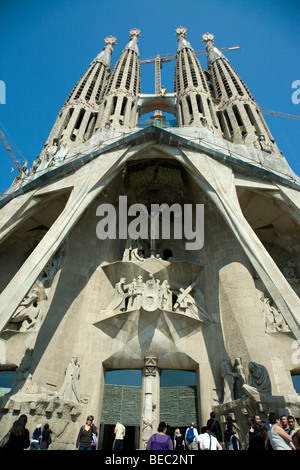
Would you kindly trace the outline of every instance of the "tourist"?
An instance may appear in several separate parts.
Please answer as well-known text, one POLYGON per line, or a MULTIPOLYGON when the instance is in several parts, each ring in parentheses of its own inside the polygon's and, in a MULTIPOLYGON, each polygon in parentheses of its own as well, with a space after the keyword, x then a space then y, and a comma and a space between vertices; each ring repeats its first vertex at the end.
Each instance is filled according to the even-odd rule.
POLYGON ((118 421, 116 421, 116 425, 114 429, 115 438, 113 446, 113 450, 116 451, 122 451, 123 449, 123 443, 125 435, 125 428, 123 424, 122 424, 118 421))
POLYGON ((237 430, 235 426, 234 424, 231 428, 230 433, 229 439, 227 442, 226 450, 233 450, 235 451, 242 450, 242 447, 239 439, 237 434, 237 430))
POLYGON ((253 441, 258 431, 258 427, 256 423, 255 422, 255 418, 253 417, 249 417, 247 421, 248 427, 249 425, 248 442, 248 450, 253 450, 253 441))
POLYGON ((198 450, 198 432, 196 428, 195 429, 195 424, 196 423, 192 422, 189 428, 186 430, 185 437, 186 448, 189 450, 198 450))
POLYGON ((237 432, 239 429, 237 425, 238 424, 233 423, 232 415, 231 417, 230 414, 227 418, 226 427, 224 433, 224 443, 227 450, 230 440, 230 439, 233 434, 233 427, 237 432))
POLYGON ((147 443, 146 450, 173 450, 173 445, 172 440, 169 435, 166 434, 167 430, 167 426, 165 422, 160 422, 158 428, 158 432, 153 434, 149 439, 147 443))
POLYGON ((86 424, 80 428, 76 443, 76 450, 92 450, 93 434, 97 434, 97 429, 93 422, 93 415, 92 417, 91 415, 87 417, 86 424))
POLYGON ((27 416, 23 414, 14 422, 12 427, 10 431, 10 437, 4 449, 5 450, 13 451, 16 450, 22 450, 27 449, 30 445, 30 435, 28 429, 26 428, 27 420, 27 416))
POLYGON ((288 415, 281 415, 280 420, 280 422, 281 426, 286 433, 289 433, 290 428, 289 427, 287 416, 288 415))
POLYGON ((268 431, 270 429, 271 425, 269 421, 269 417, 270 413, 268 413, 267 416, 267 423, 266 423, 268 431))
POLYGON ((269 442, 268 437, 268 428, 266 423, 260 422, 258 426, 258 431, 254 436, 252 442, 251 448, 248 450, 260 451, 264 451, 269 450, 268 446, 269 442))
POLYGON ((268 432, 268 437, 271 444, 273 450, 290 450, 294 449, 295 451, 295 446, 293 445, 291 436, 282 429, 282 426, 280 426, 280 421, 278 417, 277 417, 275 413, 271 412, 269 420, 270 418, 271 427, 268 432))
POLYGON ((37 450, 39 446, 41 438, 41 431, 42 425, 40 424, 39 423, 36 427, 36 428, 33 433, 31 442, 30 446, 30 450, 37 450))
POLYGON ((48 450, 49 446, 52 442, 52 438, 51 437, 52 431, 49 427, 49 425, 50 424, 46 423, 42 432, 42 436, 41 441, 39 448, 41 450, 48 450))
POLYGON ((210 414, 210 418, 207 422, 207 426, 209 430, 210 428, 210 432, 214 434, 220 444, 224 443, 223 442, 222 432, 220 424, 217 420, 215 416, 215 413, 212 411, 210 414))
POLYGON ((292 441, 295 447, 295 450, 300 450, 300 428, 297 428, 292 437, 292 441))
POLYGON ((290 415, 287 419, 289 428, 287 432, 292 437, 296 430, 296 424, 295 419, 294 417, 290 415))
POLYGON ((200 450, 223 450, 222 447, 215 436, 211 433, 210 432, 207 427, 201 427, 201 432, 198 436, 197 441, 200 450))
POLYGON ((185 443, 184 438, 180 432, 180 430, 181 429, 177 428, 174 433, 174 450, 178 451, 182 451, 185 450, 185 443))

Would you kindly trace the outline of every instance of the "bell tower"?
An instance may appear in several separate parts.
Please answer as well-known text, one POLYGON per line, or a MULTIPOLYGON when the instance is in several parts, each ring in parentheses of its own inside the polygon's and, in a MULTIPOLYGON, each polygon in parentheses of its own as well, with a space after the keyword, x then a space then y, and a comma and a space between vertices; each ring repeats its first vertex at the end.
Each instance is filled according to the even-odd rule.
POLYGON ((258 106, 248 88, 226 58, 219 49, 215 46, 213 34, 207 33, 202 35, 202 39, 206 44, 208 69, 217 107, 217 114, 224 139, 236 143, 249 145, 272 154, 280 154, 279 150, 258 106))
POLYGON ((140 37, 140 29, 132 29, 130 32, 130 41, 124 49, 109 78, 102 101, 100 105, 99 116, 97 120, 95 132, 100 131, 106 127, 112 129, 133 128, 137 126, 138 115, 137 108, 137 96, 140 91, 141 86, 140 77, 140 61, 138 45, 138 37, 140 37))
POLYGON ((84 74, 73 89, 63 106, 58 115, 51 132, 44 146, 41 156, 52 146, 60 146, 65 145, 70 149, 74 148, 88 140, 93 134, 99 109, 99 104, 101 100, 110 70, 113 47, 116 43, 116 37, 110 36, 105 38, 104 42, 105 44, 103 49, 92 62, 84 74))
POLYGON ((217 135, 221 136, 221 132, 209 87, 207 77, 202 67, 195 54, 194 50, 186 38, 186 28, 180 27, 175 30, 178 37, 178 44, 176 57, 175 72, 174 89, 177 96, 178 103, 177 108, 177 127, 183 127, 187 126, 194 127, 205 127, 217 135))

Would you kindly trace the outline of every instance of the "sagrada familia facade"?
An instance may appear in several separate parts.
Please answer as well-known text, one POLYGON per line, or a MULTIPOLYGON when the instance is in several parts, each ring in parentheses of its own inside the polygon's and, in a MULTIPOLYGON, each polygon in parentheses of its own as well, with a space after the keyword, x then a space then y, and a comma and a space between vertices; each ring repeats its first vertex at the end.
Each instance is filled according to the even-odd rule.
POLYGON ((198 427, 205 425, 212 409, 223 426, 229 414, 238 425, 243 443, 248 432, 247 417, 258 414, 265 420, 267 412, 288 413, 300 419, 300 399, 293 385, 292 376, 300 373, 300 233, 300 178, 294 174, 276 143, 252 94, 228 60, 216 46, 212 33, 202 35, 207 51, 207 70, 202 67, 183 27, 176 29, 178 40, 173 93, 141 94, 139 29, 131 29, 129 41, 111 71, 111 57, 117 38, 106 37, 104 47, 75 86, 59 113, 45 145, 29 173, 4 193, 0 201, 0 257, 1 261, 0 328, 0 375, 10 370, 14 375, 13 387, 0 397, 0 436, 5 434, 18 415, 27 414, 31 430, 38 423, 48 422, 53 432, 53 449, 73 449, 79 428, 88 414, 93 414, 103 450, 105 429, 119 419, 132 431, 134 447, 142 449, 162 418, 173 427, 188 426, 192 417, 198 427), (196 384, 187 395, 181 394, 179 385, 171 390, 166 404, 160 384, 161 373, 166 370, 195 372, 196 384), (109 386, 104 382, 107 371, 138 369, 142 372, 142 387, 109 386), (139 128, 139 117, 151 111, 176 115, 176 127, 150 126, 139 128), (168 208, 155 213, 158 230, 152 230, 153 208, 168 208))

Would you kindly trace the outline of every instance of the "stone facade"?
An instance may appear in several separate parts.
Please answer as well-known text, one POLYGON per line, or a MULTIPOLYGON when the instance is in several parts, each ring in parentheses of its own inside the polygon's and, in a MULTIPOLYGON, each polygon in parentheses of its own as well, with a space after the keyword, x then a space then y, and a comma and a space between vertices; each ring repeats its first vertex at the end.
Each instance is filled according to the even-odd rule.
MULTIPOLYGON (((53 430, 53 449, 73 449, 79 428, 88 414, 94 414, 96 425, 104 424, 109 409, 105 409, 105 375, 107 370, 138 369, 142 371, 140 414, 127 424, 141 427, 139 448, 144 448, 148 438, 168 411, 160 391, 160 373, 164 370, 186 370, 196 372, 196 398, 186 410, 186 426, 197 413, 197 425, 204 426, 212 408, 223 423, 230 412, 239 425, 243 441, 247 432, 246 417, 258 412, 264 418, 268 411, 287 412, 300 419, 300 400, 293 386, 291 374, 299 374, 300 304, 298 295, 300 274, 299 223, 300 181, 273 145, 266 151, 253 142, 223 138, 220 125, 206 125, 196 112, 194 124, 184 125, 178 117, 178 128, 160 129, 153 126, 137 129, 139 68, 137 44, 138 30, 132 30, 130 40, 106 83, 100 103, 95 133, 86 141, 79 139, 75 148, 58 145, 50 162, 46 151, 28 176, 4 195, 0 202, 0 260, 5 269, 1 271, 0 370, 16 370, 14 386, 1 400, 0 436, 4 434, 21 412, 28 415, 31 430, 39 422, 48 421, 53 430), (126 229, 134 225, 138 212, 135 203, 146 208, 147 220, 153 204, 177 205, 177 212, 170 216, 169 235, 148 231, 134 240, 126 229), (117 106, 110 118, 99 112, 106 100, 122 97, 130 102, 128 119, 117 106), (103 208, 114 211, 112 236, 98 237, 103 208), (123 73, 118 94, 114 87, 122 69, 123 73), (126 96, 126 83, 135 88, 126 96), (204 207, 203 220, 197 211, 204 207)), ((180 32, 178 54, 184 54, 185 66, 196 64, 192 50, 180 32)), ((209 100, 205 87, 190 93, 209 100)), ((245 122, 251 134, 253 125, 245 122)))

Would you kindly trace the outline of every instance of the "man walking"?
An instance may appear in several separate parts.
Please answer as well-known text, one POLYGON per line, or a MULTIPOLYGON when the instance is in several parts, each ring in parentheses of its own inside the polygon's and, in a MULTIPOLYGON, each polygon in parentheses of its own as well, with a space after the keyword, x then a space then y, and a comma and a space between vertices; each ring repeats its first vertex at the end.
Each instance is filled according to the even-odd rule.
POLYGON ((185 437, 186 448, 189 450, 198 450, 198 432, 196 428, 195 427, 195 423, 192 422, 189 428, 186 430, 185 437))
POLYGON ((122 451, 123 449, 123 440, 125 436, 125 427, 118 421, 116 421, 116 425, 114 429, 115 438, 113 446, 113 450, 116 451, 122 451))

